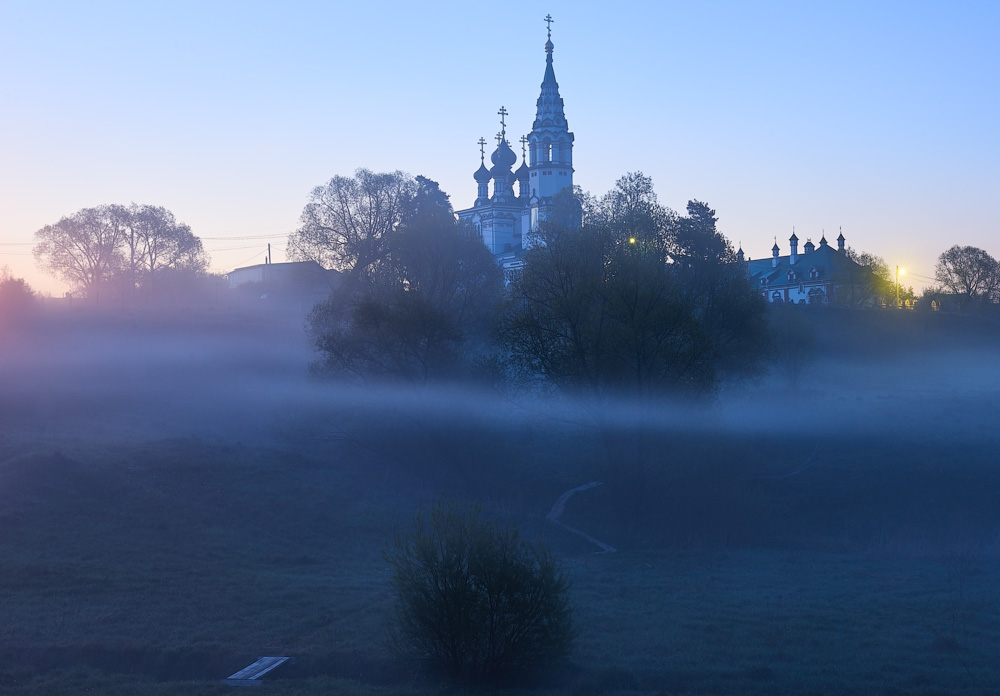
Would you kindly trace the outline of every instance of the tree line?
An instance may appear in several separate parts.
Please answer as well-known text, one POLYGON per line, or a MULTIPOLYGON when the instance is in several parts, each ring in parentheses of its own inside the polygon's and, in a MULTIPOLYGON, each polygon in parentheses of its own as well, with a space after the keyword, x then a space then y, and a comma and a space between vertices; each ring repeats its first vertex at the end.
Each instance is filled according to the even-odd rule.
MULTIPOLYGON (((403 356, 364 353, 362 342, 356 342, 351 356, 332 342, 332 361, 353 372, 388 370, 413 377, 427 371, 415 364, 431 360, 431 343, 443 360, 475 332, 450 326, 440 315, 433 322, 427 312, 442 310, 443 295, 459 280, 445 272, 445 266, 475 275, 486 259, 469 230, 460 230, 446 196, 432 180, 399 172, 377 173, 360 168, 353 176, 337 176, 312 191, 295 232, 288 237, 287 256, 292 260, 314 260, 324 267, 342 270, 352 291, 381 289, 377 303, 373 294, 357 319, 364 320, 364 312, 404 310, 398 297, 391 301, 390 287, 422 290, 404 300, 420 304, 403 312, 408 321, 438 326, 437 336, 425 336, 425 350, 403 356)), ((106 204, 83 209, 35 232, 34 256, 39 266, 91 300, 133 302, 189 287, 204 276, 209 262, 200 239, 168 209, 159 206, 106 204)), ((538 234, 548 252, 525 255, 531 279, 546 262, 556 274, 567 260, 565 232, 572 227, 603 248, 573 249, 572 253, 606 254, 611 265, 624 261, 610 252, 621 239, 631 240, 630 264, 656 255, 678 280, 685 265, 673 266, 687 256, 686 292, 695 288, 690 259, 700 255, 734 266, 731 251, 718 246, 696 249, 716 234, 714 214, 705 204, 692 200, 685 217, 657 204, 650 180, 640 174, 627 175, 604 197, 591 197, 578 189, 565 194, 538 234)), ((936 286, 924 290, 924 306, 934 299, 962 310, 1000 305, 1000 263, 981 248, 955 245, 940 255, 935 268, 936 286)), ((863 306, 873 301, 888 304, 917 299, 911 287, 903 286, 883 258, 847 247, 846 253, 858 266, 832 299, 847 306, 863 306)), ((461 303, 459 323, 481 329, 486 318, 478 311, 500 302, 495 280, 485 275, 450 298, 461 303)), ((8 304, 23 301, 30 288, 13 285, 21 279, 4 278, 8 304)), ((316 313, 317 327, 325 315, 328 329, 343 328, 328 311, 316 313)), ((387 332, 382 320, 367 324, 370 331, 387 332)), ((396 340, 398 349, 406 351, 399 337, 382 336, 383 342, 396 340)), ((523 279, 512 288, 515 295, 526 290, 523 279)), ((609 309, 606 297, 599 306, 609 309)), ((710 268, 702 262, 699 273, 710 268)))
POLYGON ((767 349, 764 300, 752 288, 730 244, 717 229, 715 212, 704 202, 691 201, 684 216, 658 203, 651 179, 639 173, 625 176, 605 195, 595 198, 577 189, 561 192, 523 257, 523 268, 506 286, 501 271, 474 229, 457 221, 447 197, 432 180, 398 173, 378 174, 360 169, 354 177, 337 177, 313 191, 298 230, 289 237, 289 255, 296 260, 314 259, 342 270, 344 282, 310 314, 309 325, 321 358, 317 370, 366 380, 399 379, 419 383, 465 379, 515 379, 564 393, 604 399, 620 394, 710 394, 725 377, 753 374, 760 369, 767 349))
POLYGON ((159 292, 190 284, 208 268, 208 258, 201 241, 186 224, 178 222, 172 212, 160 206, 106 204, 84 209, 36 231, 33 253, 38 265, 96 304, 114 299, 129 302, 151 299, 159 292))
MULTIPOLYGON (((651 180, 639 172, 624 176, 606 195, 591 196, 578 188, 561 192, 522 258, 523 267, 507 284, 475 230, 457 221, 447 196, 433 180, 400 172, 376 173, 362 168, 352 176, 337 176, 312 191, 298 228, 288 239, 288 256, 294 260, 313 260, 343 272, 344 282, 311 313, 309 324, 320 358, 317 370, 366 380, 396 378, 419 383, 435 380, 512 378, 564 392, 604 398, 619 393, 709 395, 723 380, 760 373, 769 351, 764 301, 749 283, 729 241, 718 231, 716 214, 705 202, 691 200, 684 215, 659 204, 651 180)), ((1000 303, 1000 264, 982 249, 955 246, 940 255, 935 272, 940 287, 929 289, 924 301, 948 292, 962 308, 1000 303)), ((849 307, 916 299, 913 289, 900 285, 892 269, 879 256, 848 248, 845 253, 857 264, 832 299, 849 307)))

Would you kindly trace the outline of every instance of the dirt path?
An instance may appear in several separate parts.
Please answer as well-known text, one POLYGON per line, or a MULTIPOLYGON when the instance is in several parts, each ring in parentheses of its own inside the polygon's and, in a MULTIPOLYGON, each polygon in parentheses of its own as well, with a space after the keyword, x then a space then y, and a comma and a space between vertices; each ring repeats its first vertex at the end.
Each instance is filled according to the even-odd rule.
POLYGON ((603 484, 601 480, 576 487, 566 492, 556 500, 546 518, 546 519, 567 531, 577 535, 596 545, 600 548, 602 553, 616 553, 617 550, 613 547, 598 540, 582 531, 567 525, 559 520, 563 513, 567 502, 575 493, 587 490, 603 484))

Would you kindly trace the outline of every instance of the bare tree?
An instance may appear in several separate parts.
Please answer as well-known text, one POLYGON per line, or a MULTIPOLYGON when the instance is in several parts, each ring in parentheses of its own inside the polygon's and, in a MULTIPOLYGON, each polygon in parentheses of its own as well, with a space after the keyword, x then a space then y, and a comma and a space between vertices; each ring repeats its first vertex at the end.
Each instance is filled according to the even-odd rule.
POLYGON ((98 301, 100 288, 111 280, 122 268, 124 261, 122 251, 127 225, 122 206, 103 205, 96 207, 83 209, 71 216, 63 218, 53 225, 47 225, 35 233, 36 243, 33 252, 37 263, 44 269, 70 285, 73 289, 82 291, 91 299, 98 301))
POLYGON ((358 169, 353 177, 335 176, 328 183, 313 190, 301 216, 301 226, 288 238, 287 255, 292 260, 314 260, 322 266, 347 272, 351 278, 369 277, 388 252, 387 242, 389 234, 399 225, 407 205, 417 191, 417 182, 404 172, 374 173, 366 169, 358 169))
POLYGON ((386 255, 365 283, 344 283, 334 290, 328 300, 316 306, 310 316, 311 330, 323 360, 317 367, 331 373, 353 375, 363 379, 402 379, 418 383, 459 377, 471 369, 476 357, 485 352, 494 309, 502 289, 502 274, 476 231, 458 224, 446 196, 432 180, 418 176, 419 190, 403 210, 399 227, 386 235, 386 255))
POLYGON ((177 222, 173 212, 159 206, 133 204, 128 210, 129 227, 126 242, 129 252, 132 287, 141 286, 149 288, 154 285, 159 275, 168 269, 174 269, 182 271, 204 272, 209 264, 200 239, 194 235, 188 225, 177 222))
POLYGON ((115 283, 115 288, 126 288, 126 295, 132 296, 137 287, 150 287, 161 273, 169 269, 202 273, 207 268, 208 260, 201 243, 187 225, 177 222, 172 212, 162 207, 134 204, 127 206, 110 204, 84 209, 36 232, 35 259, 40 266, 96 301, 101 287, 115 283))
POLYGON ((936 268, 936 279, 944 288, 960 297, 960 302, 964 306, 976 301, 992 303, 1000 301, 1000 263, 985 251, 976 247, 955 245, 940 255, 936 268))

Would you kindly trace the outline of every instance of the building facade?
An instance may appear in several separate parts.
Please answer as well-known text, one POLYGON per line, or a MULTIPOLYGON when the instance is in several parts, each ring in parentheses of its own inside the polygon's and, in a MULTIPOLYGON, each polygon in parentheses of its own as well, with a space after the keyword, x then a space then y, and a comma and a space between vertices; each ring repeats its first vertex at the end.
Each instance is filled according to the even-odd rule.
POLYGON ((772 246, 772 258, 745 260, 742 248, 737 252, 737 256, 745 265, 753 286, 771 303, 822 304, 841 302, 853 286, 858 286, 868 270, 858 264, 847 255, 843 233, 838 236, 836 249, 830 246, 823 235, 818 247, 808 240, 800 253, 798 246, 798 239, 794 231, 789 239, 790 251, 788 255, 782 256, 777 242, 772 246))

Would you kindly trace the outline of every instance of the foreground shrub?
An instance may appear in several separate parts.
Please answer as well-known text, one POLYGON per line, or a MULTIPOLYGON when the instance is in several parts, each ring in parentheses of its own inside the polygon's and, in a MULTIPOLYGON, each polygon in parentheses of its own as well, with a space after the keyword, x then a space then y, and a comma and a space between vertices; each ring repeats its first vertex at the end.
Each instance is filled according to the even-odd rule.
POLYGON ((392 585, 397 598, 393 644, 399 654, 423 658, 454 676, 476 682, 499 682, 554 663, 569 654, 574 635, 567 593, 570 584, 547 549, 522 542, 514 525, 484 521, 478 508, 462 511, 452 505, 438 504, 431 509, 429 515, 418 514, 414 530, 408 535, 399 535, 385 556, 393 568, 392 585))

